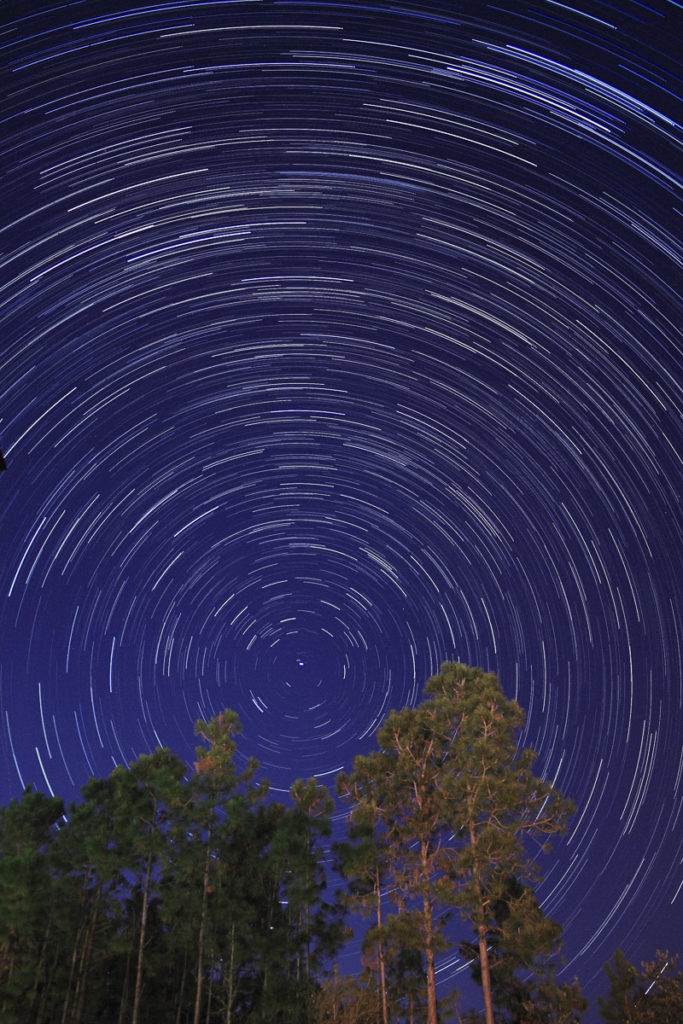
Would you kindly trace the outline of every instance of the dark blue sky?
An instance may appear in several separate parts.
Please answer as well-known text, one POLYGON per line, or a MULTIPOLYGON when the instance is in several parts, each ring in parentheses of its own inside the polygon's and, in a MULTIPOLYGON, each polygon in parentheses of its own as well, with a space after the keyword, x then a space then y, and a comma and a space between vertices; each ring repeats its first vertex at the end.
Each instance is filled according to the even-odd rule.
MULTIPOLYGON (((191 759, 193 722, 230 705, 244 721, 242 753, 256 755, 277 790, 314 773, 327 783, 365 749, 388 709, 415 702, 440 661, 452 658, 493 670, 529 713, 523 741, 539 750, 539 770, 579 804, 571 832, 546 860, 541 899, 564 926, 567 967, 593 996, 603 962, 620 945, 634 961, 678 945, 681 733, 679 452, 680 448, 680 182, 675 3, 419 2, 388 4, 237 0, 220 3, 27 3, 2 9, 2 171, 0 442, 9 469, 0 476, 0 798, 5 802, 28 783, 70 799, 85 780, 162 743, 191 759)), ((460 986, 462 965, 455 954, 444 957, 440 977, 460 986)))

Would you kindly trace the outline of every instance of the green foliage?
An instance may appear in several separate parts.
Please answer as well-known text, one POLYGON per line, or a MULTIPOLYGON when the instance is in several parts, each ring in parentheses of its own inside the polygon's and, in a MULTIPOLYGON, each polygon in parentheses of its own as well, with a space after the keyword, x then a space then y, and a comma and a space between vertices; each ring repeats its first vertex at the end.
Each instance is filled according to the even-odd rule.
POLYGON ((50 970, 50 939, 55 927, 49 910, 53 907, 56 889, 48 864, 48 853, 56 833, 56 825, 64 810, 62 800, 46 797, 28 787, 19 801, 13 800, 0 813, 0 1018, 8 1023, 36 1017, 40 1011, 42 989, 50 970))
POLYGON ((29 790, 0 813, 0 1019, 7 1024, 87 1024, 91 1021, 201 1024, 308 1024, 323 961, 338 949, 345 935, 339 907, 324 899, 323 842, 329 834, 333 803, 327 790, 312 780, 294 783, 290 806, 265 800, 268 784, 255 782, 256 761, 251 760, 240 770, 235 763, 240 720, 228 710, 210 721, 196 723, 201 740, 194 775, 170 751, 162 749, 115 769, 107 779, 91 779, 82 788, 82 800, 65 814, 62 802, 29 790))
MULTIPOLYGON (((352 772, 338 776, 337 791, 349 808, 347 841, 334 846, 335 863, 346 884, 340 894, 329 895, 326 861, 335 802, 313 778, 294 782, 286 803, 269 799, 267 782, 257 782, 257 761, 238 759, 239 717, 231 710, 195 725, 199 741, 193 773, 168 750, 160 749, 83 786, 81 802, 65 811, 61 801, 29 791, 0 812, 0 1019, 6 1024, 85 1024, 97 1020, 121 1024, 434 1024, 440 1019, 457 1019, 448 999, 436 1000, 435 961, 448 946, 451 924, 461 917, 474 937, 463 948, 484 988, 488 1024, 517 1024, 576 1024, 584 1003, 576 985, 558 985, 553 970, 561 929, 542 914, 533 893, 537 854, 549 836, 562 830, 572 806, 533 772, 534 752, 516 748, 524 712, 504 696, 495 675, 448 662, 427 684, 425 699, 416 707, 391 712, 377 733, 377 749, 355 760, 352 772), (326 977, 327 966, 348 937, 344 916, 349 910, 367 915, 360 978, 326 977)), ((666 1023, 665 999, 675 1006, 673 969, 658 962, 640 974, 618 961, 613 998, 627 994, 630 1016, 605 1016, 607 1023, 651 1024, 653 1006, 666 1023)))
POLYGON ((617 950, 612 964, 606 962, 605 969, 609 983, 608 997, 597 999, 601 1014, 606 1024, 679 1024, 683 1019, 683 974, 677 968, 678 956, 672 956, 667 952, 658 952, 654 961, 642 963, 640 971, 630 963, 621 950, 617 950))
POLYGON ((446 925, 456 912, 473 927, 488 1023, 493 1024, 492 981, 487 949, 502 927, 495 916, 501 900, 507 900, 507 933, 498 937, 524 961, 526 947, 552 948, 558 930, 535 907, 532 916, 527 888, 513 895, 508 887, 511 876, 527 883, 537 878, 536 860, 526 845, 535 841, 538 849, 545 849, 545 837, 562 831, 573 808, 556 790, 533 773, 534 751, 518 751, 517 737, 525 716, 516 702, 506 699, 495 675, 455 663, 447 663, 426 683, 426 699, 416 707, 392 712, 377 733, 378 751, 355 760, 352 774, 339 777, 339 792, 353 803, 351 822, 357 831, 356 857, 369 856, 403 918, 403 942, 406 950, 422 950, 426 987, 427 1021, 437 1024, 435 955, 447 946, 446 925), (373 829, 372 841, 364 834, 373 829))
MULTIPOLYGON (((492 1000, 497 1024, 573 1024, 580 1019, 587 1005, 581 994, 578 982, 560 984, 556 981, 554 956, 558 953, 561 927, 543 914, 530 887, 522 885, 513 875, 507 879, 505 892, 492 904, 495 925, 489 932, 488 956, 491 979, 492 1000)), ((471 961, 473 978, 481 985, 481 972, 478 942, 465 942, 460 945, 462 956, 471 961)))
POLYGON ((374 991, 351 977, 340 975, 336 969, 332 978, 323 981, 313 1000, 311 1024, 377 1024, 377 999, 374 991))
POLYGON ((638 982, 638 973, 635 967, 628 962, 622 951, 618 949, 614 954, 614 964, 606 963, 605 968, 608 978, 610 987, 608 999, 599 998, 598 1003, 603 1019, 609 1024, 620 1024, 632 1021, 633 1001, 638 982))

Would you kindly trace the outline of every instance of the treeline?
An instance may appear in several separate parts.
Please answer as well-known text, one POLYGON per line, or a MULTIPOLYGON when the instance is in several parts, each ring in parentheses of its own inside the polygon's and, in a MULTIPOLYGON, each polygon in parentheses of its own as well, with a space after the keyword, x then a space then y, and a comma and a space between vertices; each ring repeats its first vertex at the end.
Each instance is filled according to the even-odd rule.
MULTIPOLYGON (((240 721, 230 709, 194 728, 201 741, 193 770, 165 748, 85 784, 81 801, 65 810, 62 800, 30 790, 0 811, 0 1023, 7 1024, 432 1024, 449 1021, 495 1024, 576 1024, 586 1005, 576 982, 560 984, 554 974, 561 928, 543 914, 534 896, 535 855, 551 835, 563 830, 573 806, 533 771, 534 753, 516 748, 524 712, 504 696, 495 675, 449 662, 428 683, 420 705, 391 713, 377 734, 377 750, 355 760, 352 771, 337 778, 337 796, 347 808, 345 840, 329 845, 335 801, 314 779, 294 783, 288 804, 272 801, 252 759, 241 769, 236 758, 240 721), (459 945, 482 989, 483 1012, 458 1013, 455 997, 437 998, 435 960, 447 947, 453 917, 462 919, 471 938, 459 945), (360 977, 343 976, 329 967, 349 939, 349 914, 366 915, 360 977)), ((651 1018, 634 1015, 654 1002, 631 965, 615 960, 610 996, 602 1009, 606 1021, 645 1024, 651 1018), (611 1016, 612 996, 616 1014, 631 1005, 634 1016, 611 1016)), ((659 962, 655 990, 663 993, 673 973, 659 962)), ((664 1024, 666 1008, 655 1019, 664 1024)))

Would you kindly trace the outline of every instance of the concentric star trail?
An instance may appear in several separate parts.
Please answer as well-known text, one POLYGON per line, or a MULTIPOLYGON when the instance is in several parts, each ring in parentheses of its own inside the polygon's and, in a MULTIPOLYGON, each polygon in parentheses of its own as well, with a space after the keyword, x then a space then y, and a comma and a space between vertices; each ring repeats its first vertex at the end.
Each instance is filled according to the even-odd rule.
MULTIPOLYGON (((680 141, 675 2, 481 3, 170 2, 141 6, 87 0, 56 6, 32 0, 2 12, 4 224, 0 239, 0 441, 8 469, 0 478, 0 743, 4 801, 29 784, 70 798, 85 780, 162 743, 192 759, 192 723, 232 706, 244 723, 242 754, 256 756, 278 791, 313 773, 328 782, 371 742, 387 711, 418 700, 427 677, 449 658, 491 669, 529 712, 524 741, 539 750, 539 766, 579 807, 571 832, 554 850, 539 894, 564 927, 568 974, 579 973, 587 989, 617 944, 636 961, 675 943, 680 907, 681 690, 680 611, 680 141)), ((462 966, 451 956, 441 975, 462 966)))

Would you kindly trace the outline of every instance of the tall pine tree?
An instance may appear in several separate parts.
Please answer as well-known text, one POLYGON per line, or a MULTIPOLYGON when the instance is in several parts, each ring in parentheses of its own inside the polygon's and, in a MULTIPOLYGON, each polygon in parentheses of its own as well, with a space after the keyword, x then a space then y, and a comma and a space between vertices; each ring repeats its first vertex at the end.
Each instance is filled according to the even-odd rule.
MULTIPOLYGON (((416 707, 392 712, 377 734, 379 751, 367 758, 356 758, 351 776, 345 782, 358 805, 375 810, 383 844, 391 853, 388 874, 397 903, 412 926, 424 957, 428 1024, 438 1024, 435 957, 446 945, 445 925, 456 910, 474 928, 487 1024, 494 1024, 489 945, 497 930, 496 906, 506 893, 511 875, 525 884, 537 878, 534 854, 545 847, 541 838, 563 830, 572 805, 532 771, 535 755, 532 750, 518 750, 517 738, 525 717, 519 705, 504 696, 496 675, 455 663, 444 663, 439 674, 428 680, 425 700, 416 707), (532 852, 527 845, 530 841, 538 844, 532 852)), ((512 898, 509 912, 521 909, 512 898)))

